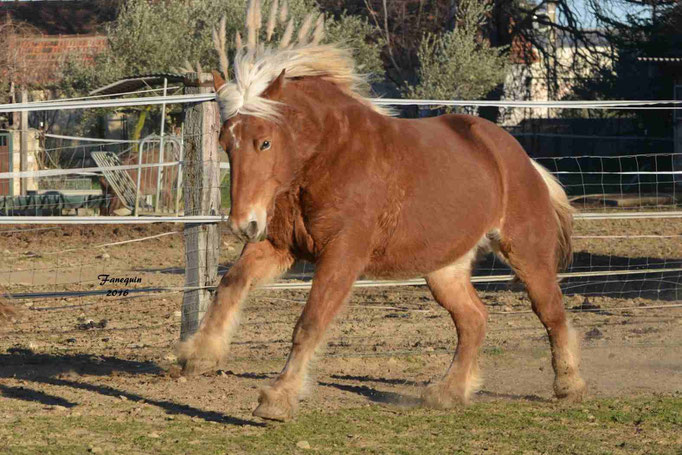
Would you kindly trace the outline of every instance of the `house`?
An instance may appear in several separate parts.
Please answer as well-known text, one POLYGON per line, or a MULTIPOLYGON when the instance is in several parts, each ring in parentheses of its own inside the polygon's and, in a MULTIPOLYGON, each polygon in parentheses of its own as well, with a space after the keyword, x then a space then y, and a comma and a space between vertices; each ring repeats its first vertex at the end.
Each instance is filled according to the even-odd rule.
MULTIPOLYGON (((606 68, 613 67, 614 57, 610 44, 598 30, 582 30, 580 40, 572 33, 562 31, 559 27, 549 28, 538 36, 544 53, 520 36, 516 36, 512 42, 510 53, 512 61, 511 69, 507 75, 504 85, 504 99, 514 100, 541 101, 560 100, 572 92, 577 78, 589 75, 595 66, 606 68), (550 80, 548 76, 548 68, 553 68, 557 78, 550 80)), ((557 117, 558 110, 550 108, 513 108, 500 111, 500 119, 503 125, 513 127, 528 119, 549 119, 557 117)), ((538 13, 546 16, 549 21, 557 23, 556 7, 554 3, 548 2, 544 10, 538 13)))
MULTIPOLYGON (((74 58, 86 64, 92 61, 96 54, 105 50, 108 44, 104 31, 104 24, 115 19, 119 1, 52 1, 0 2, 0 103, 41 100, 50 97, 49 87, 58 80, 60 65, 67 58, 74 58)), ((36 113, 30 116, 0 114, 0 172, 36 170, 39 162, 39 131, 28 126, 39 127, 44 119, 35 117, 45 113, 36 113)), ((16 179, 0 179, 0 196, 24 195, 39 188, 33 178, 16 179)))
MULTIPOLYGON (((575 67, 575 65, 584 62, 583 58, 575 59, 576 53, 587 55, 593 65, 608 69, 613 66, 614 59, 610 44, 597 31, 587 30, 582 33, 587 38, 585 42, 576 42, 573 36, 567 33, 557 32, 546 38, 552 40, 555 45, 546 47, 552 50, 552 55, 543 55, 527 43, 512 43, 512 64, 504 85, 504 98, 511 100, 546 101, 560 100, 571 93, 578 78, 582 76, 589 76, 593 66, 575 67), (547 76, 547 66, 558 68, 558 78, 550 81, 547 76), (571 69, 562 72, 561 68, 571 69)), ((547 108, 514 108, 503 112, 501 117, 505 126, 514 126, 526 119, 554 118, 557 114, 557 109, 547 108)))
POLYGON ((0 27, 3 31, 1 39, 3 55, 0 59, 0 73, 14 85, 36 89, 46 87, 55 82, 60 64, 68 57, 74 57, 86 63, 108 46, 104 30, 104 24, 115 19, 118 2, 70 1, 66 2, 50 1, 33 1, 29 2, 0 2, 0 27))

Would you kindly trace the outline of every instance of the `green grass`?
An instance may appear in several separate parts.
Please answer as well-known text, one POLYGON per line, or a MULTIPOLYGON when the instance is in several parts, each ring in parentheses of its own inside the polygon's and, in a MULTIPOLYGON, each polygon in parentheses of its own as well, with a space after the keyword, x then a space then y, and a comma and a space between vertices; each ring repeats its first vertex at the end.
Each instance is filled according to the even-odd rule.
POLYGON ((504 354, 504 350, 500 347, 496 346, 490 346, 492 347, 487 347, 483 349, 484 354, 488 355, 489 356, 500 356, 504 354))
MULTIPOLYGON (((647 397, 630 399, 596 399, 577 405, 521 401, 505 401, 480 403, 461 409, 446 411, 369 406, 332 412, 306 412, 293 422, 258 428, 211 422, 179 415, 169 419, 154 409, 140 413, 121 413, 118 421, 104 415, 92 416, 68 415, 40 416, 18 413, 0 426, 0 452, 8 454, 64 454, 85 453, 94 447, 101 453, 217 454, 232 453, 286 454, 295 453, 355 453, 436 454, 449 453, 588 454, 635 453, 680 454, 682 450, 682 397, 647 397), (297 447, 303 440, 310 444, 310 450, 297 447)), ((135 403, 117 403, 113 407, 136 407, 135 403)))
POLYGON ((220 185, 221 197, 221 207, 229 209, 231 204, 230 193, 230 174, 226 173, 220 185))

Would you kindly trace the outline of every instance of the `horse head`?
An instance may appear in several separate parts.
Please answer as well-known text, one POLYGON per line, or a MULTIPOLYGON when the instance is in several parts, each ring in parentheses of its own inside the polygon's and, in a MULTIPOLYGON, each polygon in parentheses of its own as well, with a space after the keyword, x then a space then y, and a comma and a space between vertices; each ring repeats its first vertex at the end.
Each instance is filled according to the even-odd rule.
POLYGON ((285 1, 278 14, 277 2, 273 2, 264 36, 261 32, 261 9, 259 0, 252 0, 247 11, 246 43, 237 32, 231 68, 227 50, 226 23, 224 17, 213 33, 214 46, 218 54, 222 74, 213 71, 214 86, 222 123, 219 142, 229 156, 232 200, 230 224, 234 232, 251 242, 257 242, 266 238, 268 220, 272 219, 276 197, 289 189, 307 155, 315 152, 318 139, 321 103, 310 101, 310 94, 299 88, 304 79, 311 83, 321 80, 352 96, 362 99, 357 89, 366 85, 366 79, 355 71, 355 64, 350 50, 337 46, 321 44, 324 34, 324 16, 307 15, 294 39, 294 18, 285 23, 287 6, 285 1), (279 37, 277 44, 272 37, 279 37))
MULTIPOLYGON (((230 193, 231 197, 230 226, 233 232, 250 242, 262 241, 267 236, 267 222, 272 215, 276 196, 288 188, 294 176, 295 146, 292 135, 281 116, 259 116, 239 113, 228 118, 223 118, 218 142, 228 155, 230 164, 230 193)), ((279 104, 283 95, 285 75, 284 69, 258 97, 279 104)), ((217 94, 226 85, 220 73, 213 71, 214 83, 217 94)), ((222 98, 218 97, 219 105, 222 98)))

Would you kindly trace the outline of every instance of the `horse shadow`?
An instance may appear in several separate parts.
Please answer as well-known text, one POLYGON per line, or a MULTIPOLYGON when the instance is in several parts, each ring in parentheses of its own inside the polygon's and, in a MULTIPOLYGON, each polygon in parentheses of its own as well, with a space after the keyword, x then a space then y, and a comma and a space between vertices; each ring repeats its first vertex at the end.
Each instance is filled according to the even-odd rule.
POLYGON ((80 375, 99 376, 110 376, 116 373, 161 375, 164 370, 154 363, 149 361, 132 361, 110 356, 99 356, 87 354, 61 354, 37 353, 25 348, 9 348, 6 353, 0 354, 0 378, 14 378, 30 380, 36 377, 57 376, 67 373, 76 373, 80 375))
POLYGON ((13 387, 0 384, 0 396, 8 398, 31 402, 38 402, 50 406, 61 406, 66 408, 70 408, 74 407, 78 404, 60 397, 26 387, 13 387))
MULTIPOLYGON (((0 378, 12 378, 31 383, 65 387, 99 394, 105 396, 119 398, 123 397, 132 402, 144 403, 158 407, 170 415, 182 415, 235 426, 265 426, 264 423, 243 419, 219 412, 205 410, 165 399, 155 399, 107 385, 88 383, 83 379, 87 376, 109 376, 119 374, 159 376, 165 374, 164 370, 154 363, 125 360, 109 356, 95 356, 83 354, 69 354, 57 355, 42 353, 35 353, 28 349, 11 348, 6 354, 0 354, 0 378), (77 378, 72 377, 73 372, 79 374, 77 378)), ((26 386, 18 387, 0 385, 0 396, 7 399, 14 399, 70 408, 80 404, 26 386)))
MULTIPOLYGON (((400 393, 383 391, 364 385, 359 386, 355 385, 351 385, 334 382, 317 382, 323 386, 332 387, 340 390, 357 394, 365 397, 375 403, 397 406, 403 408, 413 408, 422 406, 422 398, 400 393)), ((406 385, 421 389, 429 383, 425 381, 415 381, 364 376, 342 375, 331 375, 332 379, 344 380, 362 382, 371 382, 390 385, 406 385)), ((480 390, 475 395, 493 399, 502 399, 512 401, 538 402, 549 403, 551 400, 532 394, 521 395, 480 390)))
POLYGON ((364 397, 375 403, 396 406, 402 408, 412 408, 420 406, 421 402, 421 398, 394 392, 383 391, 364 385, 359 386, 355 385, 342 384, 333 382, 326 382, 318 381, 318 385, 335 388, 342 391, 354 393, 364 397))

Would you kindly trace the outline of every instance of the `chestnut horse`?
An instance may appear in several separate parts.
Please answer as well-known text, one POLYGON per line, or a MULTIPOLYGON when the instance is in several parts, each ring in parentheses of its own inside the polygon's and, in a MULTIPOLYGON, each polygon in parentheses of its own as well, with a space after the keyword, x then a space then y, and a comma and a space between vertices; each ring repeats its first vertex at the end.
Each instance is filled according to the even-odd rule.
POLYGON ((280 276, 299 258, 316 264, 310 295, 293 332, 293 344, 284 369, 272 385, 262 390, 254 416, 283 421, 294 415, 309 363, 328 326, 348 298, 355 281, 361 276, 383 278, 424 276, 435 300, 451 314, 459 340, 452 363, 442 380, 424 389, 423 404, 441 409, 468 402, 479 383, 476 358, 486 332, 487 311, 470 280, 477 253, 490 249, 504 259, 526 286, 534 310, 549 334, 556 397, 580 401, 586 386, 579 373, 579 349, 577 339, 566 318, 556 271, 571 258, 572 210, 560 185, 546 170, 532 161, 513 137, 495 124, 474 116, 452 115, 412 120, 393 118, 376 108, 358 92, 352 60, 344 49, 307 40, 299 34, 299 44, 258 51, 252 44, 234 58, 234 82, 226 82, 214 71, 214 83, 223 119, 219 142, 230 157, 231 197, 230 228, 247 242, 238 261, 221 279, 216 296, 196 333, 180 345, 178 358, 186 374, 212 368, 225 357, 240 307, 250 289, 280 276))

